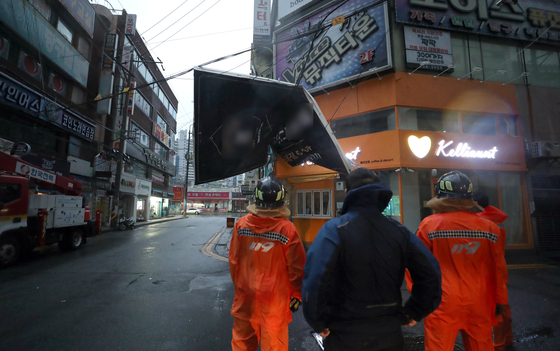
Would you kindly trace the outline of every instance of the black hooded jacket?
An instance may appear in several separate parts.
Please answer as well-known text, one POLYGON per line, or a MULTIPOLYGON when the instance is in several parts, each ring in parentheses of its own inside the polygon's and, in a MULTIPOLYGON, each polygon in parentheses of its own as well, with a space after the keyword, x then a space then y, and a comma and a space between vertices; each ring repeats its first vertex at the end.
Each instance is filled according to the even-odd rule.
POLYGON ((439 307, 442 295, 440 266, 438 262, 419 239, 400 223, 385 216, 381 213, 387 206, 392 196, 391 190, 382 183, 375 183, 352 190, 347 194, 342 210, 342 216, 331 220, 323 226, 307 253, 302 293, 304 314, 307 321, 315 331, 320 332, 326 327, 334 329, 341 323, 365 323, 383 320, 383 324, 400 329, 400 324, 409 316, 418 322, 439 307), (407 267, 414 282, 414 287, 410 299, 402 306, 401 288, 407 267))

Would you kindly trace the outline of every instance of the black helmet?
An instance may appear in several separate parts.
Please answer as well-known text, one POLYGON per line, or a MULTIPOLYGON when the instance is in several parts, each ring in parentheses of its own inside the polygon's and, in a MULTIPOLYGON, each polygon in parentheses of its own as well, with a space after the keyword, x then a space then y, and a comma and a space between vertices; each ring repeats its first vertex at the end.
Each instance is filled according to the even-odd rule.
POLYGON ((262 179, 258 182, 255 192, 256 206, 263 208, 276 208, 284 206, 285 190, 280 180, 274 177, 270 176, 262 179))
POLYGON ((447 198, 464 199, 473 200, 473 188, 472 183, 468 177, 464 174, 460 172, 456 171, 452 171, 442 175, 435 185, 435 194, 437 198, 447 198))

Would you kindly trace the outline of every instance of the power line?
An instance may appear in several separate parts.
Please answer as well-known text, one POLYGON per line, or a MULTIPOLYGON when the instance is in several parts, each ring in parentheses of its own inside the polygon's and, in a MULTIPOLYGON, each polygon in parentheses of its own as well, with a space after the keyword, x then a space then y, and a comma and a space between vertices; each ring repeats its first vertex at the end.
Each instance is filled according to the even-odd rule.
POLYGON ((202 0, 201 2, 188 12, 173 23, 145 42, 149 42, 151 41, 158 36, 167 30, 171 27, 189 14, 193 11, 198 7, 203 4, 206 0, 202 0))
POLYGON ((180 5, 170 12, 164 17, 145 31, 144 30, 144 35, 150 30, 158 24, 162 22, 162 21, 168 17, 185 4, 188 0, 185 0, 184 2, 180 4, 180 5))
MULTIPOLYGON (((202 37, 206 36, 210 36, 214 35, 227 33, 245 30, 253 29, 253 27, 246 27, 248 28, 243 28, 230 30, 218 32, 204 34, 193 36, 180 38, 168 40, 166 41, 170 42, 175 41, 184 40, 202 37)), ((151 44, 156 44, 163 43, 163 41, 161 42, 155 42, 151 44)))
MULTIPOLYGON (((189 25, 195 21, 211 9, 221 1, 222 0, 219 0, 216 2, 202 13, 190 22, 188 23, 172 35, 162 42, 157 45, 152 49, 154 49, 158 47, 177 34, 189 25)), ((207 0, 203 0, 203 2, 205 1, 207 0)))

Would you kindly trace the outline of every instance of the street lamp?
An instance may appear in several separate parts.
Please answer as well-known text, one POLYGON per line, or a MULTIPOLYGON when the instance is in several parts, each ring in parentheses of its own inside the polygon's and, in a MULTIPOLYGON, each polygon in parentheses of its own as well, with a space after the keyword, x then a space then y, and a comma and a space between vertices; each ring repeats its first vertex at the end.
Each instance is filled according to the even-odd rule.
POLYGON ((186 172, 185 191, 184 195, 185 203, 185 216, 187 216, 188 217, 187 213, 188 197, 187 197, 189 178, 189 170, 190 162, 192 158, 190 153, 191 137, 192 130, 193 124, 190 124, 188 128, 187 154, 186 152, 185 157, 187 163, 186 168, 186 172))

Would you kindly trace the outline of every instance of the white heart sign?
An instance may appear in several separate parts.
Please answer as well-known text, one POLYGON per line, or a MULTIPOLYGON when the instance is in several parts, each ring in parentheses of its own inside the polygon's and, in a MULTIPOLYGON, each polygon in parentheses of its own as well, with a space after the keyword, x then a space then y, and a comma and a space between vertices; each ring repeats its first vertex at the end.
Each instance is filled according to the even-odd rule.
POLYGON ((415 156, 419 158, 423 158, 427 155, 431 148, 431 139, 427 136, 420 138, 412 135, 408 137, 408 141, 409 147, 415 156))

